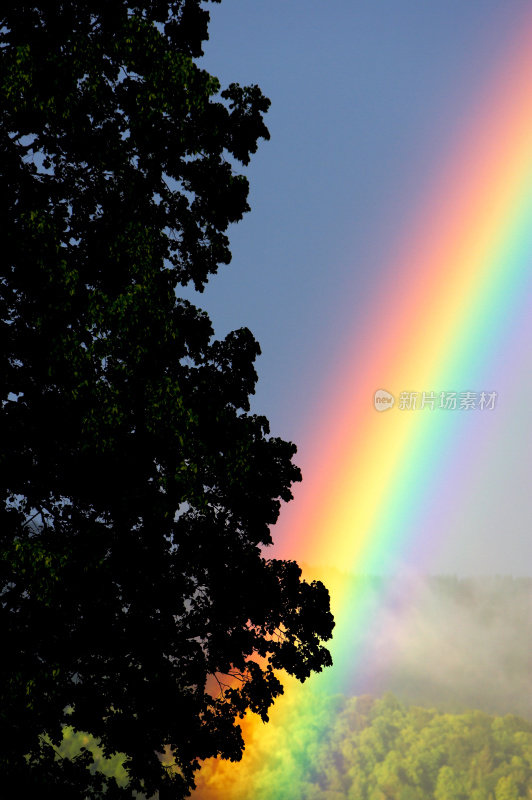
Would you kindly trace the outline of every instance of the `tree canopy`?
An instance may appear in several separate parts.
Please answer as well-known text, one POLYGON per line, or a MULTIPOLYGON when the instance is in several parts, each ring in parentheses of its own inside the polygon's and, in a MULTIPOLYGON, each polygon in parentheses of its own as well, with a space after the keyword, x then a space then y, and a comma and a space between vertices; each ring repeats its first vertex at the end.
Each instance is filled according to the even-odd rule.
POLYGON ((233 165, 248 163, 259 138, 269 138, 262 116, 270 105, 257 86, 221 85, 195 62, 207 37, 208 12, 198 0, 23 2, 5 1, 0 10, 0 135, 1 213, 4 233, 0 280, 0 380, 2 389, 0 479, 1 620, 4 654, 1 663, 1 765, 5 796, 119 798, 135 791, 177 798, 187 795, 200 759, 216 754, 238 760, 244 747, 237 718, 250 708, 266 719, 269 706, 282 689, 278 670, 285 670, 302 680, 331 663, 325 642, 333 628, 327 591, 320 582, 304 583, 297 563, 265 558, 263 547, 272 542, 270 530, 300 473, 292 461, 296 446, 270 435, 267 419, 249 412, 259 346, 246 328, 216 341, 208 316, 175 293, 189 283, 201 292, 209 276, 230 259, 226 229, 247 211, 248 183, 233 165), (56 751, 65 725, 97 738, 104 754, 127 753, 128 789, 88 768, 93 756, 86 750, 75 759, 59 758, 56 751))

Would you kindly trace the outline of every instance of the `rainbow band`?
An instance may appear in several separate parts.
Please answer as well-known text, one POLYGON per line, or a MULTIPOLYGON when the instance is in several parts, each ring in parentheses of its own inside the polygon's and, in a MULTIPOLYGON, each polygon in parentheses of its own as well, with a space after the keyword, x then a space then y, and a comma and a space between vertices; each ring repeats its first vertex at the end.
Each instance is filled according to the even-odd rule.
MULTIPOLYGON (((266 554, 316 566, 305 571, 309 578, 322 577, 329 587, 336 626, 332 647, 334 667, 297 689, 288 681, 287 696, 278 702, 272 716, 278 721, 293 713, 293 696, 304 701, 314 690, 353 691, 369 657, 378 607, 374 596, 353 590, 338 570, 370 575, 394 571, 405 553, 424 569, 433 565, 442 539, 429 536, 436 515, 452 525, 454 505, 465 497, 461 482, 467 470, 480 461, 487 442, 501 436, 500 408, 493 411, 391 410, 378 414, 373 405, 374 392, 381 387, 398 396, 401 391, 497 391, 497 378, 507 386, 520 379, 522 355, 514 343, 531 332, 532 260, 532 17, 529 13, 512 48, 490 81, 456 147, 426 198, 414 229, 406 232, 403 247, 392 253, 380 287, 371 301, 368 314, 352 333, 352 345, 339 371, 329 383, 327 397, 319 399, 321 430, 312 430, 302 464, 304 480, 294 502, 284 509, 275 534, 276 546, 266 554)), ((209 797, 225 797, 267 796, 248 783, 253 770, 253 746, 244 755, 243 766, 223 764, 208 772, 209 797), (248 784, 239 785, 239 770, 248 784)), ((252 717, 245 721, 245 741, 268 736, 268 729, 252 717)), ((272 740, 272 760, 282 758, 272 740)))
MULTIPOLYGON (((422 534, 429 529, 432 510, 441 492, 451 495, 460 487, 453 483, 451 464, 465 463, 467 455, 497 430, 497 411, 397 410, 377 414, 372 403, 375 390, 385 388, 398 398, 400 391, 492 391, 497 375, 519 373, 519 353, 508 353, 508 343, 531 310, 532 268, 532 28, 529 24, 477 109, 457 151, 452 154, 427 202, 417 228, 405 238, 408 243, 400 254, 392 254, 381 289, 358 339, 364 343, 364 354, 348 355, 328 400, 327 424, 316 437, 296 501, 284 510, 277 537, 276 555, 364 574, 392 571, 404 553, 420 548, 419 564, 429 565, 440 542, 428 543, 422 534)), ((333 652, 336 664, 328 678, 337 691, 342 689, 342 664, 352 672, 352 633, 359 625, 367 625, 367 608, 357 612, 356 598, 344 598, 342 587, 330 586, 337 624, 333 652)))

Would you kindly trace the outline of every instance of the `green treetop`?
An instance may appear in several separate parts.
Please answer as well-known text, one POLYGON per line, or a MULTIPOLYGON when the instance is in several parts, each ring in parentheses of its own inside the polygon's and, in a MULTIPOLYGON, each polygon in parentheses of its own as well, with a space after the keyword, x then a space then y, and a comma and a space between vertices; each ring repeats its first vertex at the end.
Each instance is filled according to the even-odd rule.
POLYGON ((271 543, 270 529, 300 472, 292 462, 295 445, 270 436, 267 419, 248 413, 259 347, 246 328, 215 342, 208 316, 176 295, 176 287, 191 284, 201 291, 209 275, 230 259, 226 227, 247 212, 247 182, 228 161, 247 164, 259 138, 269 138, 262 118, 270 103, 256 86, 221 89, 218 81, 194 63, 207 36, 208 13, 197 0, 127 2, 42 2, 28 4, 6 0, 0 10, 0 170, 4 187, 0 201, 4 236, 0 273, 1 491, 0 517, 2 658, 0 756, 5 797, 128 798, 133 790, 179 799, 192 787, 199 760, 216 754, 238 760, 244 747, 236 719, 250 708, 266 719, 269 706, 282 689, 276 670, 284 669, 302 680, 331 662, 324 645, 333 627, 324 585, 303 583, 297 563, 264 558, 260 547, 271 543), (56 758, 64 724, 98 738, 105 756, 124 751, 130 780, 127 790, 87 768, 92 758, 87 751, 74 760, 56 758), (174 768, 163 766, 163 750, 174 768))

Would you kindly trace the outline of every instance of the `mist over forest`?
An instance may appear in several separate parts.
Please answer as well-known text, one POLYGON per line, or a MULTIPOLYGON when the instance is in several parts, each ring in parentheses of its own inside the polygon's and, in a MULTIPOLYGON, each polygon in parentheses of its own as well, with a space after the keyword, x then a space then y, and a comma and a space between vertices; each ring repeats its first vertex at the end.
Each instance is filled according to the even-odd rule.
POLYGON ((500 576, 465 578, 437 576, 423 578, 355 577, 326 569, 322 576, 325 584, 339 586, 353 607, 362 602, 367 610, 367 625, 354 632, 348 650, 355 662, 346 695, 370 694, 377 696, 390 691, 404 702, 456 712, 473 708, 494 714, 514 713, 532 720, 532 578, 516 578, 500 576))

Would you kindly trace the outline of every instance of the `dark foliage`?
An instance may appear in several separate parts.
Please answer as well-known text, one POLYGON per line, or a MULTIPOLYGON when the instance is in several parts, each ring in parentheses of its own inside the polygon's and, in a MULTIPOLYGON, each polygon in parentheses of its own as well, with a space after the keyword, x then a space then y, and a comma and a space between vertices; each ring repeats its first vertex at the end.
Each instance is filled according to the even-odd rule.
POLYGON ((236 718, 250 707, 266 719, 269 705, 282 690, 276 670, 285 669, 302 680, 331 661, 322 643, 332 631, 328 594, 320 582, 304 583, 297 564, 263 558, 260 547, 271 542, 270 529, 300 472, 292 462, 295 446, 269 435, 267 419, 248 413, 258 346, 246 328, 215 342, 208 316, 177 296, 175 287, 191 283, 201 291, 209 275, 230 259, 226 229, 247 210, 247 179, 235 173, 227 158, 247 164, 259 138, 269 138, 262 116, 270 104, 257 87, 230 86, 221 93, 218 81, 193 63, 207 35, 208 13, 197 0, 128 4, 120 0, 23 3, 6 0, 0 9, 0 164, 3 243, 0 276, 1 598, 0 617, 2 629, 0 756, 4 797, 105 798, 131 796, 132 789, 175 799, 187 795, 199 759, 216 754, 238 760, 244 747, 236 718), (88 751, 73 761, 55 757, 64 723, 100 738, 105 753, 126 752, 131 782, 126 790, 90 771, 88 751), (175 768, 162 766, 163 749, 175 768))

